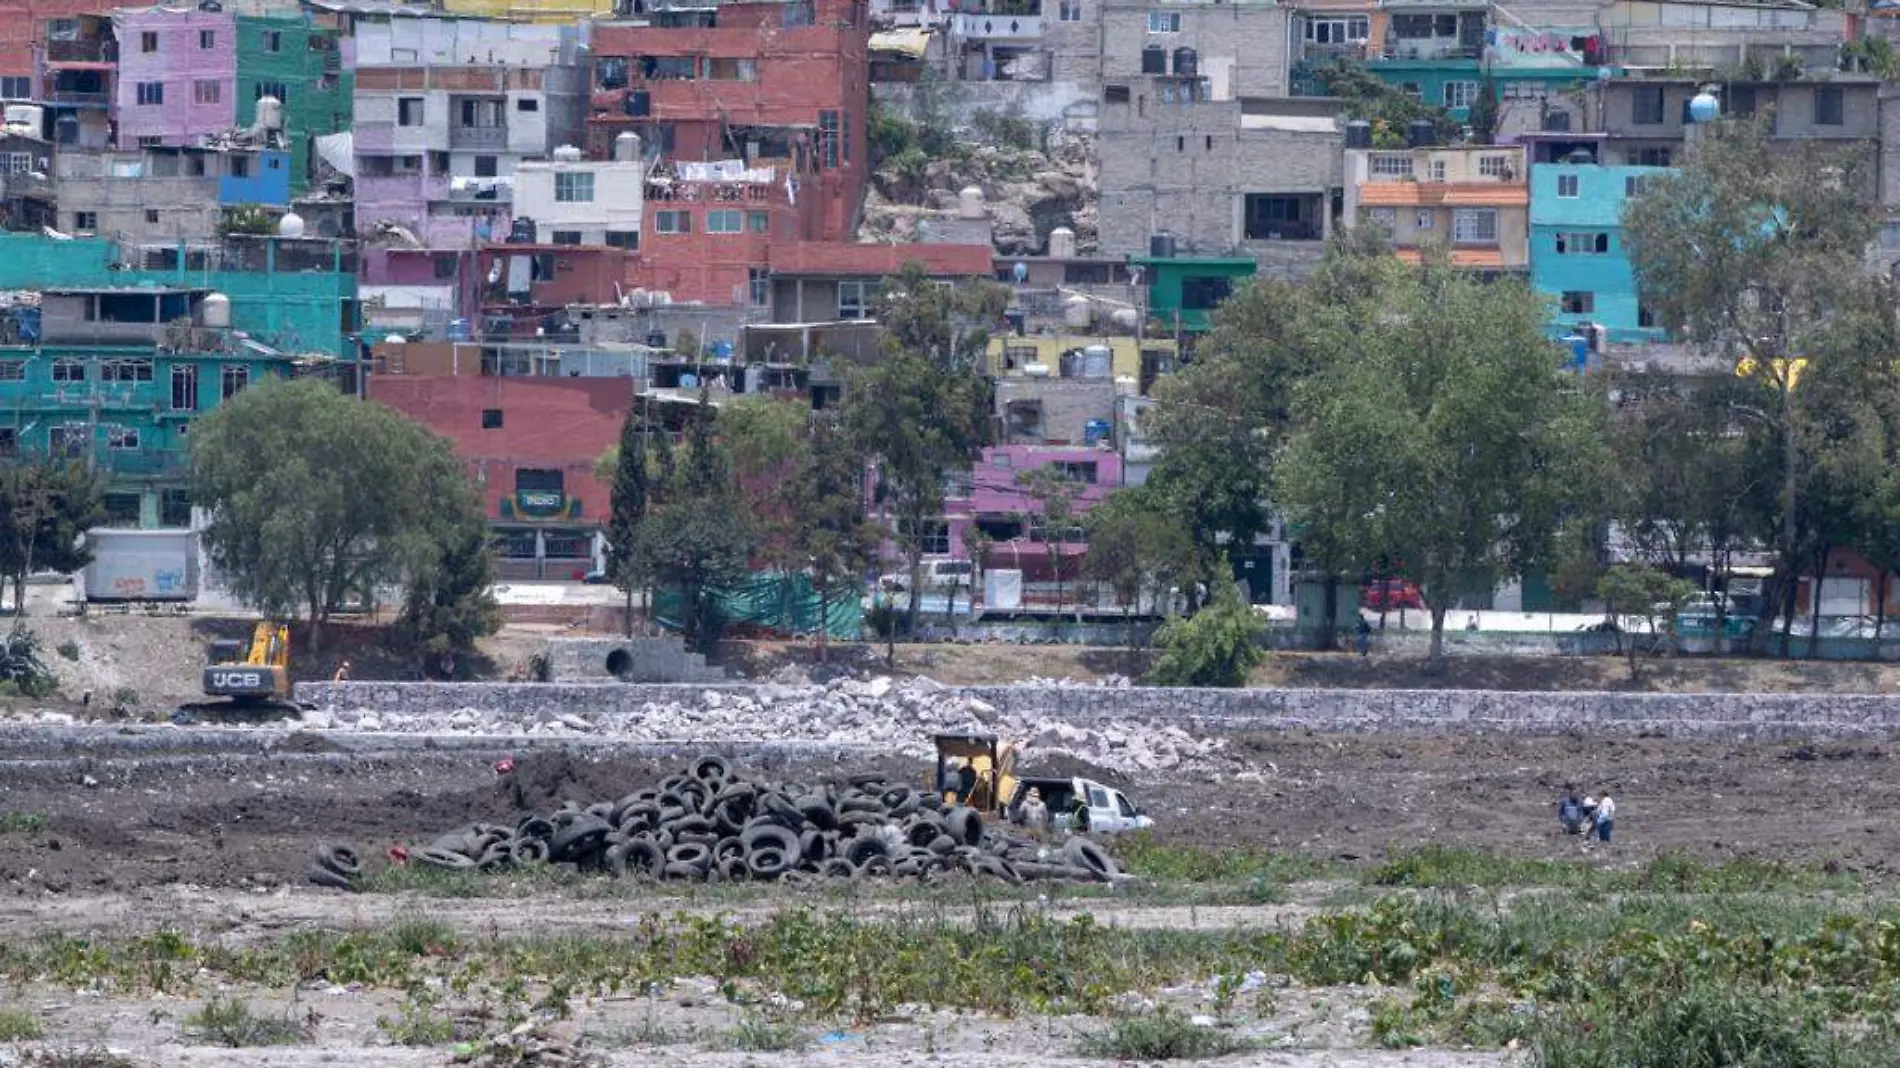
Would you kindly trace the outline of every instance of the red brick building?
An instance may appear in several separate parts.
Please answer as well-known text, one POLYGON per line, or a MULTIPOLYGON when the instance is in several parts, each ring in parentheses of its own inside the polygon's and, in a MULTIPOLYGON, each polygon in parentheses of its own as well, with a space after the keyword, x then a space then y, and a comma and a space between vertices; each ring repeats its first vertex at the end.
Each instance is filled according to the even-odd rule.
POLYGON ((868 15, 865 0, 774 0, 656 13, 643 23, 605 22, 593 27, 587 150, 597 158, 608 159, 621 132, 637 133, 646 154, 661 161, 646 189, 640 252, 630 265, 625 285, 669 292, 676 301, 763 306, 770 250, 782 242, 849 241, 854 235, 869 167, 865 122, 868 105, 868 15))

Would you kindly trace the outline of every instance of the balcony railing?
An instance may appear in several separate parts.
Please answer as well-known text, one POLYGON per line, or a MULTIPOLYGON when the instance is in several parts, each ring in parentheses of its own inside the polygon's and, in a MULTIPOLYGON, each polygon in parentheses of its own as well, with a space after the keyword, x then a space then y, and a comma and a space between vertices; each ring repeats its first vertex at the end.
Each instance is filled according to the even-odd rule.
POLYGON ((98 466, 101 471, 115 477, 139 479, 179 478, 189 473, 188 456, 184 451, 162 450, 138 450, 126 451, 107 449, 99 453, 98 466))
POLYGON ((500 148, 506 145, 508 133, 506 126, 451 126, 449 139, 451 148, 500 148))
POLYGON ((116 41, 94 38, 73 40, 50 40, 46 42, 46 60, 53 63, 70 62, 88 62, 109 63, 118 61, 116 41))
POLYGON ((956 34, 969 39, 1019 40, 1041 38, 1044 32, 1042 16, 1037 15, 973 14, 959 14, 954 18, 953 29, 956 34))

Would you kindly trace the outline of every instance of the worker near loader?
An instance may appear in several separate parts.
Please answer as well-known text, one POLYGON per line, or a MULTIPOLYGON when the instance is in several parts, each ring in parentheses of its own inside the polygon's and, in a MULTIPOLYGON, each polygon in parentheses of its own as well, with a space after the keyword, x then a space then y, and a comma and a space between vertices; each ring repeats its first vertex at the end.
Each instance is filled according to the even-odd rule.
POLYGON ((1047 831, 1049 823, 1049 811, 1038 788, 1031 787, 1021 807, 1021 820, 1025 828, 1038 833, 1047 831))
POLYGON ((1578 798, 1575 786, 1566 787, 1565 795, 1557 801, 1557 817, 1564 834, 1574 836, 1582 833, 1585 814, 1583 802, 1578 798))

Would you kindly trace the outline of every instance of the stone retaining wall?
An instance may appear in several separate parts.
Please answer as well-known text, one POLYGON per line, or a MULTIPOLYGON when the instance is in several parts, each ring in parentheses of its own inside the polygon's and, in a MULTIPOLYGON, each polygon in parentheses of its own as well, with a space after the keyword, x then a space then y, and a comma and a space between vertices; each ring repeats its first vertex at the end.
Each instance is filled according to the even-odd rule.
MULTIPOLYGON (((1132 720, 1169 722, 1204 732, 1225 733, 1264 729, 1307 728, 1330 731, 1481 731, 1554 734, 1570 730, 1732 738, 1781 738, 1826 739, 1900 737, 1900 696, 1812 694, 1683 694, 1533 693, 1462 690, 1217 690, 1036 686, 944 687, 946 697, 974 698, 1014 713, 1094 727, 1132 720)), ((350 682, 298 685, 297 700, 322 710, 373 709, 380 712, 439 713, 468 708, 534 722, 569 713, 591 716, 637 716, 646 703, 699 703, 707 693, 754 694, 770 688, 781 695, 797 691, 768 684, 682 685, 602 684, 449 684, 350 682)))

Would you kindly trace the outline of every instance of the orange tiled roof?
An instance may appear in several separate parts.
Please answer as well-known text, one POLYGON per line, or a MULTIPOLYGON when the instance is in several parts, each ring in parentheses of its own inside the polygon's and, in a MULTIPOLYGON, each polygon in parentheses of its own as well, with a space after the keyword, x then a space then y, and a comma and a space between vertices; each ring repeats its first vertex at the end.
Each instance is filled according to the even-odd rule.
POLYGON ((1476 182, 1458 183, 1382 181, 1362 183, 1358 191, 1358 202, 1365 206, 1395 206, 1508 207, 1527 206, 1529 200, 1528 187, 1522 184, 1476 182))

